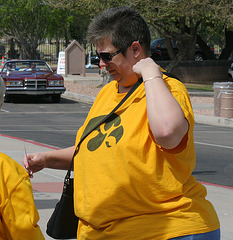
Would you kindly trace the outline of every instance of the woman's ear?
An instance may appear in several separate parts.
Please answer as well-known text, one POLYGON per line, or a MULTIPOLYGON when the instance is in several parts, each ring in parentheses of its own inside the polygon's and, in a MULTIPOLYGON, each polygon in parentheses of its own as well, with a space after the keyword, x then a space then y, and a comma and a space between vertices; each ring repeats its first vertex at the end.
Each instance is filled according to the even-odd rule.
POLYGON ((134 41, 131 45, 131 48, 133 52, 135 58, 138 58, 139 57, 142 50, 140 43, 138 41, 134 41))

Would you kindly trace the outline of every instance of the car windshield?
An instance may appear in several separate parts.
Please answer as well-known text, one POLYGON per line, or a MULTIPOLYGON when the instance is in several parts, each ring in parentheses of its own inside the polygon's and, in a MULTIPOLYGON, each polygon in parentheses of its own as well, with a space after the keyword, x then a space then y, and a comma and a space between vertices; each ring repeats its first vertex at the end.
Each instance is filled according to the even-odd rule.
POLYGON ((36 62, 28 61, 30 62, 24 61, 17 61, 13 62, 9 62, 5 64, 2 70, 2 72, 6 72, 8 71, 13 72, 18 71, 16 72, 23 71, 51 71, 51 70, 45 62, 36 62))

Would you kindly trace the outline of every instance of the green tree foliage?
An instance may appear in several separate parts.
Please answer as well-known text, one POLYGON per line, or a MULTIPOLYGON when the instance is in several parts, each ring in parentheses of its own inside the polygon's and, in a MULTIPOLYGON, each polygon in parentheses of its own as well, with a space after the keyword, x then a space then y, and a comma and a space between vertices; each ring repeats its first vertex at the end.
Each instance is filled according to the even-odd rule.
POLYGON ((233 4, 232 0, 127 0, 75 0, 71 1, 65 0, 45 0, 50 2, 50 4, 64 6, 74 9, 80 13, 87 14, 91 17, 107 8, 123 5, 133 6, 134 8, 138 9, 145 18, 151 28, 161 36, 166 38, 169 53, 172 60, 176 63, 183 59, 194 59, 195 48, 197 42, 201 47, 208 59, 215 59, 216 57, 211 50, 209 46, 211 44, 219 44, 224 48, 220 57, 220 59, 227 59, 230 55, 233 49, 232 40, 233 21, 232 16, 233 4), (174 54, 171 44, 171 38, 175 39, 179 50, 178 56, 174 54))
POLYGON ((21 50, 21 56, 24 58, 36 58, 36 49, 43 39, 47 37, 59 39, 65 37, 67 44, 70 39, 76 39, 81 43, 85 43, 84 41, 87 28, 92 17, 105 9, 122 5, 132 6, 140 11, 153 31, 157 33, 162 37, 165 37, 171 59, 176 63, 183 59, 193 59, 195 46, 197 42, 205 52, 209 59, 214 59, 215 55, 211 51, 208 44, 222 44, 223 50, 219 59, 228 59, 233 49, 233 1, 231 0, 29 0, 28 0, 0 0, 0 33, 17 41, 21 50), (175 39, 179 50, 179 54, 175 55, 171 46, 171 38, 175 39))
POLYGON ((140 10, 148 22, 161 36, 166 38, 168 48, 171 58, 176 63, 183 59, 188 59, 192 60, 194 58, 195 46, 197 42, 210 60, 216 58, 208 46, 208 43, 216 43, 214 40, 221 42, 224 37, 224 31, 225 33, 225 49, 219 59, 227 59, 230 55, 233 49, 230 46, 230 41, 232 43, 232 28, 233 24, 232 17, 232 8, 233 4, 232 0, 134 0, 133 3, 134 7, 140 10), (171 38, 175 39, 179 50, 178 55, 175 55, 171 46, 170 41, 171 38))
POLYGON ((120 5, 124 5, 127 1, 119 0, 95 0, 97 1, 89 0, 72 0, 74 1, 68 0, 43 0, 43 2, 55 9, 59 11, 66 11, 67 15, 67 20, 65 23, 66 25, 64 29, 66 29, 67 33, 65 38, 75 39, 86 48, 86 35, 87 29, 92 18, 96 14, 103 11, 103 10, 111 7, 115 7, 120 5))
POLYGON ((60 5, 60 1, 56 1, 53 6, 49 1, 33 0, 0 0, 0 34, 8 38, 11 46, 11 53, 14 52, 14 43, 18 44, 20 51, 20 55, 22 59, 37 59, 39 56, 36 50, 39 45, 44 42, 44 38, 52 39, 56 39, 57 56, 60 50, 59 47, 59 39, 66 39, 66 47, 71 39, 77 39, 82 45, 89 22, 87 17, 77 11, 67 8, 71 6, 72 1, 67 1, 67 5, 60 5))
POLYGON ((36 53, 36 49, 40 43, 42 39, 46 36, 47 32, 47 28, 48 18, 51 9, 47 6, 43 5, 40 0, 0 0, 0 17, 1 15, 0 25, 1 33, 8 37, 10 39, 15 39, 19 46, 21 56, 23 59, 32 58, 37 58, 38 54, 36 53))
POLYGON ((63 8, 72 9, 79 13, 79 14, 86 15, 92 17, 99 12, 103 12, 102 11, 111 7, 115 7, 123 5, 129 5, 130 3, 130 1, 124 0, 44 0, 48 5, 59 8, 63 8))

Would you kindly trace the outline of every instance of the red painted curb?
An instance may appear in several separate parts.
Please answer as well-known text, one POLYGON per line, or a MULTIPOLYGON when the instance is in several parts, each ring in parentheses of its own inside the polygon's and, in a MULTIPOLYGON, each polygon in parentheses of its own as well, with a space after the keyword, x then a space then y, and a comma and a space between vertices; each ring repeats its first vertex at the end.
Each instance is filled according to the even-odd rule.
POLYGON ((5 137, 12 139, 21 141, 33 144, 37 146, 39 146, 49 148, 54 150, 58 150, 61 149, 53 146, 52 146, 44 144, 30 140, 22 139, 17 137, 7 136, 9 135, 0 134, 0 136, 5 137))
POLYGON ((233 190, 233 187, 221 185, 209 183, 207 182, 197 181, 200 183, 204 185, 208 185, 211 186, 224 188, 228 189, 233 190))

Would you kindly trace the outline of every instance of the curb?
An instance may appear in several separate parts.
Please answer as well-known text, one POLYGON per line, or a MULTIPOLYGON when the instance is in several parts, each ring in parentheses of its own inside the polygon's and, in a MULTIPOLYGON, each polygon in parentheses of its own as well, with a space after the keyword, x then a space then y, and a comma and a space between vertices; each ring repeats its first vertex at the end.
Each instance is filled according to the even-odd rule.
POLYGON ((214 96, 214 92, 202 91, 197 91, 199 92, 195 91, 189 91, 188 90, 189 96, 193 96, 206 97, 213 97, 214 96))
POLYGON ((69 92, 64 92, 66 93, 62 94, 62 96, 72 99, 86 103, 91 104, 93 104, 95 100, 95 97, 93 97, 86 95, 82 95, 77 93, 69 92))
POLYGON ((228 127, 233 128, 233 119, 220 117, 214 116, 215 117, 211 116, 197 115, 193 115, 195 116, 195 122, 198 123, 212 125, 224 127, 228 127))

